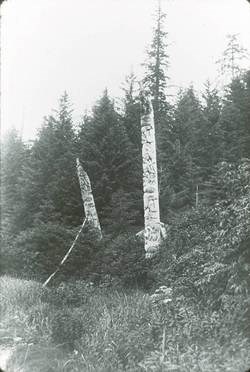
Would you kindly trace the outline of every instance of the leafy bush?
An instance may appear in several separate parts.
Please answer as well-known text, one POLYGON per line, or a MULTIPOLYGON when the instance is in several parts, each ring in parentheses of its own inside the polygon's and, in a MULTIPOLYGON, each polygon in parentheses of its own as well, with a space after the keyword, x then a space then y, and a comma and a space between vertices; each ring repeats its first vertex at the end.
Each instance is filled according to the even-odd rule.
POLYGON ((179 297, 167 287, 162 287, 151 296, 152 305, 154 309, 153 315, 153 323, 156 349, 143 359, 139 364, 143 371, 187 370, 188 371, 216 371, 227 370, 232 372, 246 369, 250 361, 249 355, 250 347, 249 341, 244 335, 244 329, 242 321, 244 318, 244 311, 241 307, 242 304, 239 297, 234 300, 230 297, 226 299, 220 311, 205 310, 198 305, 189 305, 184 296, 179 297))
POLYGON ((164 242, 159 260, 153 269, 154 274, 160 284, 165 284, 172 287, 181 294, 188 296, 191 300, 203 303, 204 307, 209 305, 219 308, 221 304, 222 298, 225 294, 232 295, 242 293, 247 297, 250 283, 249 279, 250 265, 249 240, 250 234, 250 216, 249 179, 250 170, 245 163, 239 165, 234 171, 234 182, 230 177, 232 177, 230 164, 227 168, 224 163, 217 176, 217 183, 220 182, 225 190, 224 199, 216 202, 213 206, 202 205, 197 209, 190 210, 177 217, 170 226, 167 241, 164 242), (229 177, 231 184, 223 185, 228 182, 229 177))

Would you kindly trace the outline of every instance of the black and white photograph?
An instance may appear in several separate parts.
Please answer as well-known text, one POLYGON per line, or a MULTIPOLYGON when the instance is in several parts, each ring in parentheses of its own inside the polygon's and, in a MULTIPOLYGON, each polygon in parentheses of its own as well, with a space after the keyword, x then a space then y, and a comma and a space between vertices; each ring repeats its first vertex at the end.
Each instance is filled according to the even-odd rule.
POLYGON ((250 0, 0 0, 0 143, 1 147, 0 176, 1 237, 0 276, 0 372, 250 372, 250 0))

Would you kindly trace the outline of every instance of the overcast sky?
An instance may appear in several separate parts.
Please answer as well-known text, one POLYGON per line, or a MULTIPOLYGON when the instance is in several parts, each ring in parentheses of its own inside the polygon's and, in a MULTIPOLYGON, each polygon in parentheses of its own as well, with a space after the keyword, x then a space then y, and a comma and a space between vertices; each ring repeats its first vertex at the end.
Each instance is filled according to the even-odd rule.
MULTIPOLYGON (((133 71, 140 75, 142 71, 141 63, 145 60, 145 50, 152 37, 153 14, 157 4, 155 0, 9 0, 2 5, 2 133, 12 126, 23 130, 24 139, 34 138, 37 128, 42 124, 44 116, 50 114, 52 109, 58 107, 58 99, 65 89, 68 92, 73 103, 75 120, 77 121, 86 109, 90 109, 106 87, 114 98, 122 95, 121 87, 126 75, 133 71)), ((238 33, 239 39, 243 46, 250 50, 250 7, 246 0, 162 0, 162 6, 167 15, 165 30, 169 33, 168 37, 170 61, 169 75, 172 85, 183 87, 193 83, 196 89, 200 90, 207 79, 216 80, 217 72, 215 62, 221 55, 225 47, 227 34, 238 33)))

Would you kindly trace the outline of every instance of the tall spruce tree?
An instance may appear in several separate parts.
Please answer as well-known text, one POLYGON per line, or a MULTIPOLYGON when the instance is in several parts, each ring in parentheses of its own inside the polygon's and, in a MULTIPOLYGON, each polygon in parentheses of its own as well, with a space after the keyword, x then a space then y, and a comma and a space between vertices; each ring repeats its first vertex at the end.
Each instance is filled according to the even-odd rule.
POLYGON ((160 0, 158 2, 158 8, 156 14, 156 23, 153 29, 153 38, 150 46, 147 52, 147 60, 144 65, 146 70, 145 72, 145 76, 143 80, 143 84, 145 88, 146 94, 150 95, 153 99, 154 115, 156 131, 156 138, 160 137, 160 132, 162 124, 162 116, 163 118, 166 111, 166 93, 167 77, 166 70, 169 64, 168 59, 168 55, 166 51, 167 47, 166 38, 167 34, 164 30, 164 23, 166 18, 166 14, 162 10, 161 4, 160 0))
POLYGON ((166 189, 166 185, 164 186, 167 178, 166 175, 167 170, 165 160, 173 155, 173 153, 169 144, 171 142, 172 108, 167 99, 166 92, 168 76, 167 75, 167 69, 169 65, 169 57, 167 53, 167 33, 165 30, 165 25, 166 15, 163 11, 161 5, 161 1, 159 0, 155 20, 155 25, 153 29, 153 36, 151 44, 147 52, 147 59, 145 65, 145 74, 142 85, 143 91, 145 95, 153 98, 153 102, 155 126, 157 160, 158 174, 159 190, 161 202, 161 208, 164 215, 163 205, 167 205, 161 199, 165 200, 164 196, 166 189))

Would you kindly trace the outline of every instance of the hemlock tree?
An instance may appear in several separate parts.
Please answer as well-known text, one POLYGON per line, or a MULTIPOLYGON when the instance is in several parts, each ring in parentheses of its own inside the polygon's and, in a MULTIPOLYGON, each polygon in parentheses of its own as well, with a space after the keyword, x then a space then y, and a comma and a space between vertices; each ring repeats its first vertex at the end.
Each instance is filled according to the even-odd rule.
POLYGON ((205 89, 202 95, 204 102, 202 107, 206 122, 204 135, 206 136, 206 147, 204 150, 206 153, 205 157, 206 159, 206 165, 208 170, 208 174, 210 174, 214 166, 221 160, 222 156, 222 132, 219 123, 221 112, 222 102, 217 89, 213 88, 212 87, 209 81, 205 85, 205 89))
POLYGON ((124 95, 123 100, 122 98, 123 108, 122 121, 125 128, 130 141, 133 143, 138 150, 138 155, 139 153, 141 157, 141 137, 140 116, 141 112, 140 103, 140 98, 136 91, 136 86, 137 82, 136 77, 133 72, 130 75, 126 76, 125 82, 122 89, 123 89, 124 95))
POLYGON ((29 149, 22 141, 21 137, 16 129, 12 129, 5 137, 2 144, 1 159, 1 225, 4 235, 12 235, 18 233, 23 228, 24 216, 20 213, 22 206, 22 198, 21 191, 22 183, 21 179, 23 170, 26 164, 29 154, 29 149))
POLYGON ((164 176, 162 184, 162 206, 169 204, 175 210, 193 205, 195 200, 195 194, 196 186, 201 183, 207 172, 206 166, 206 158, 207 154, 206 149, 207 134, 205 118, 200 101, 196 96, 192 86, 188 89, 180 93, 176 107, 174 111, 172 126, 168 141, 166 141, 165 147, 168 148, 168 152, 162 153, 164 172, 164 176))
POLYGON ((130 205, 128 213, 130 216, 129 218, 131 222, 134 220, 136 226, 143 226, 143 195, 142 188, 143 190, 142 179, 142 154, 141 131, 141 125, 140 121, 141 111, 141 106, 140 97, 136 88, 137 81, 135 75, 132 73, 126 77, 126 83, 123 89, 124 92, 123 105, 124 106, 121 120, 133 149, 133 158, 134 176, 131 180, 129 194, 129 200, 128 205, 130 205))
POLYGON ((134 148, 130 142, 120 116, 115 110, 114 103, 109 96, 106 89, 101 98, 93 108, 92 116, 86 117, 80 128, 79 139, 79 151, 81 163, 89 175, 93 188, 93 193, 96 203, 98 214, 100 218, 101 225, 109 229, 112 227, 111 210, 114 208, 119 208, 119 205, 114 206, 111 197, 122 189, 124 193, 132 191, 135 177, 135 168, 136 163, 133 159, 136 157, 134 148))
POLYGON ((64 93, 60 100, 58 111, 52 116, 46 118, 31 149, 29 161, 23 174, 23 183, 22 192, 25 203, 25 211, 30 220, 26 222, 28 227, 40 222, 46 223, 50 222, 57 223, 61 223, 70 226, 81 224, 82 214, 82 210, 80 194, 75 164, 76 154, 76 137, 73 129, 73 125, 69 99, 67 93, 64 93))
POLYGON ((232 162, 238 161, 242 158, 249 157, 250 153, 249 151, 250 141, 250 114, 249 85, 250 81, 249 76, 249 71, 241 77, 238 77, 233 80, 229 86, 225 97, 220 120, 220 126, 223 133, 223 159, 232 162))

